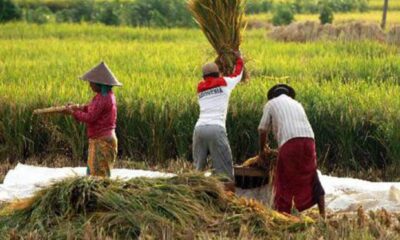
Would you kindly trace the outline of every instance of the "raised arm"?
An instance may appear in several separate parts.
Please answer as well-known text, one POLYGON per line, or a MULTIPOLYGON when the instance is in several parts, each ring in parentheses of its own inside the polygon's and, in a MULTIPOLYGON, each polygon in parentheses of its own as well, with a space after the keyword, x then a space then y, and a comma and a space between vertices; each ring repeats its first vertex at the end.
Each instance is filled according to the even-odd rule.
POLYGON ((233 87, 241 81, 243 75, 244 63, 244 62, 239 51, 235 53, 237 57, 235 68, 232 74, 224 77, 228 83, 230 85, 233 87))
POLYGON ((227 77, 235 78, 241 75, 242 75, 243 71, 244 62, 241 56, 237 56, 239 57, 237 58, 235 67, 234 72, 230 75, 227 77))

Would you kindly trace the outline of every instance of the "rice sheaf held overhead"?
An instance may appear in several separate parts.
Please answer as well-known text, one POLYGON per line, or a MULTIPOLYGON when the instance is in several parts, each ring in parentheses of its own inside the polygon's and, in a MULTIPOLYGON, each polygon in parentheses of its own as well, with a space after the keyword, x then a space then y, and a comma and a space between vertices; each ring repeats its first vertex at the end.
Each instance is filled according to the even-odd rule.
POLYGON ((245 0, 223 0, 219 1, 209 0, 188 0, 188 7, 198 25, 214 49, 218 56, 215 61, 224 75, 230 75, 233 71, 236 60, 236 57, 234 51, 240 50, 240 46, 242 42, 243 30, 244 32, 246 24, 244 20, 245 8, 245 0))

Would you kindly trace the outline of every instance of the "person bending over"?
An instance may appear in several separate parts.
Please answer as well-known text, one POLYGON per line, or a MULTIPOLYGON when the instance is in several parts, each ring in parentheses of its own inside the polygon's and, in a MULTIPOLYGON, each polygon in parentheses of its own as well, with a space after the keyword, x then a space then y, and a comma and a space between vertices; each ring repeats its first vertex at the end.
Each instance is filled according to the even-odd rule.
POLYGON ((300 211, 304 211, 317 203, 319 208, 321 216, 325 218, 325 206, 324 197, 325 193, 318 176, 317 171, 317 160, 315 147, 314 134, 313 130, 303 107, 295 98, 296 94, 293 88, 284 84, 278 84, 271 88, 268 93, 268 101, 265 106, 263 111, 263 115, 258 128, 259 134, 260 150, 259 155, 260 159, 265 159, 263 148, 268 144, 269 132, 272 130, 278 144, 278 158, 273 186, 275 191, 274 206, 278 211, 290 214, 293 207, 300 211))

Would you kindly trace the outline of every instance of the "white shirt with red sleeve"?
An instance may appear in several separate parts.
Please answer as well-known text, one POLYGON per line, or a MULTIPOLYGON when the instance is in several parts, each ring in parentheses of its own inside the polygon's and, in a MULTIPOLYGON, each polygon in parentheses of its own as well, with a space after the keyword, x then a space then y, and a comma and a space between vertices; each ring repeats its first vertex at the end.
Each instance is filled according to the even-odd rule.
POLYGON ((314 138, 314 133, 308 119, 304 109, 302 105, 297 101, 284 94, 283 94, 278 97, 268 101, 264 108, 263 115, 258 128, 260 130, 264 130, 268 132, 272 130, 277 141, 279 148, 291 139, 301 137, 310 138, 314 138))
POLYGON ((241 80, 243 73, 243 60, 239 57, 236 63, 235 69, 233 74, 229 76, 219 77, 218 78, 212 77, 208 77, 201 81, 198 85, 198 97, 200 108, 200 116, 196 124, 196 127, 200 126, 209 125, 217 125, 221 126, 225 128, 225 125, 228 108, 229 100, 232 91, 241 80))

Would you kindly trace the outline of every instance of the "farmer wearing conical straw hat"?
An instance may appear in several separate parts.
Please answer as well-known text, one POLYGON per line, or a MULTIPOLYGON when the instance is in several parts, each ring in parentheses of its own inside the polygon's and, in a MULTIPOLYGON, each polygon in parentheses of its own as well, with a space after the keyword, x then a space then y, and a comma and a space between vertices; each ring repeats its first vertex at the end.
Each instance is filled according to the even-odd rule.
POLYGON ((91 88, 96 94, 90 103, 86 106, 81 108, 72 106, 69 106, 66 111, 67 114, 71 114, 77 121, 85 123, 87 127, 87 133, 89 140, 89 144, 87 170, 87 175, 103 177, 110 177, 110 171, 117 156, 117 140, 115 132, 117 116, 117 110, 116 99, 112 90, 113 86, 122 86, 108 67, 104 62, 102 62, 84 75, 80 79, 89 82, 91 88))
POLYGON ((230 95, 232 91, 241 80, 243 73, 243 61, 241 57, 240 52, 236 52, 237 61, 233 74, 229 76, 221 76, 218 66, 214 63, 209 63, 203 66, 203 79, 198 85, 197 90, 200 109, 200 115, 195 127, 193 137, 193 158, 196 169, 201 171, 205 169, 207 162, 208 152, 211 155, 212 163, 215 173, 224 175, 233 180, 233 169, 232 156, 225 125, 230 95))
POLYGON ((283 84, 278 84, 271 88, 268 93, 268 101, 264 108, 263 115, 258 128, 259 132, 260 150, 259 159, 265 159, 265 154, 262 150, 268 143, 268 134, 271 129, 278 143, 279 149, 274 181, 275 196, 274 203, 276 210, 283 212, 290 213, 293 207, 300 211, 305 210, 318 203, 321 215, 325 216, 324 198, 325 192, 319 180, 317 172, 317 162, 314 137, 314 133, 302 105, 295 100, 295 90, 290 86, 283 84))

